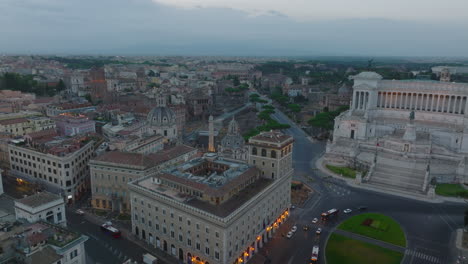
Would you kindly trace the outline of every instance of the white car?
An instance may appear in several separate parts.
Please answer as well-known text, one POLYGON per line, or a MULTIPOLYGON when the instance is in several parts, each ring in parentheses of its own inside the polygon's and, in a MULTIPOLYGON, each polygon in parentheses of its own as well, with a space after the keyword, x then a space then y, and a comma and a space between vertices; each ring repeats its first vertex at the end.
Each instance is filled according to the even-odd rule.
POLYGON ((287 237, 288 239, 292 237, 293 235, 293 231, 292 233, 291 231, 287 233, 287 237))
POLYGON ((316 230, 316 234, 319 235, 321 234, 322 230, 323 229, 319 228, 316 230))
POLYGON ((294 225, 291 230, 292 233, 293 231, 293 233, 297 231, 297 227, 298 226, 294 225))
POLYGON ((83 211, 84 210, 78 209, 74 212, 77 212, 75 213, 79 215, 83 215, 86 213, 83 211))
POLYGON ((352 212, 352 210, 350 209, 345 209, 343 212, 347 214, 352 212))
POLYGON ((318 221, 317 217, 316 219, 315 217, 312 221, 313 224, 316 224, 318 221))

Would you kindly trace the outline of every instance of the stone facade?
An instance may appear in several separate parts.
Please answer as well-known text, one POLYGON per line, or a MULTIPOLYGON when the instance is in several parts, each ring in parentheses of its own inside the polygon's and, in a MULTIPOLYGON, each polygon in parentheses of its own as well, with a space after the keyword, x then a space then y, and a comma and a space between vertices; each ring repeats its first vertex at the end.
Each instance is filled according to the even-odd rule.
MULTIPOLYGON (((61 193, 68 199, 66 200, 70 202, 80 197, 85 190, 89 188, 89 171, 87 164, 94 152, 94 141, 91 141, 80 147, 79 143, 74 147, 70 145, 66 152, 53 152, 56 151, 65 151, 65 149, 61 147, 47 149, 30 145, 13 144, 9 144, 10 171, 12 175, 23 179, 30 182, 36 182, 44 185, 49 191, 61 193)), ((63 145, 71 143, 62 140, 63 145)))
MULTIPOLYGON (((468 154, 468 115, 467 110, 468 84, 433 81, 409 80, 383 80, 379 74, 372 72, 364 72, 354 76, 353 97, 350 109, 336 118, 333 134, 333 141, 328 144, 326 157, 329 162, 340 163, 353 166, 357 163, 369 165, 375 164, 395 168, 414 168, 413 178, 422 178, 414 187, 429 180, 433 177, 448 179, 442 175, 451 175, 451 181, 464 182, 468 175, 468 171, 465 165, 468 154)), ((385 181, 395 179, 390 174, 385 173, 385 181)), ((425 192, 425 185, 421 184, 420 189, 425 192)), ((370 179, 372 181, 374 175, 369 175, 370 179)), ((410 176, 406 177, 409 185, 410 176)), ((378 171, 380 166, 374 166, 378 171)))
POLYGON ((107 152, 97 157, 89 162, 91 177, 92 203, 94 208, 125 212, 130 212, 130 201, 128 189, 128 182, 143 177, 167 167, 176 164, 186 161, 196 155, 197 150, 184 145, 180 145, 157 153, 148 154, 123 152, 117 151, 107 152))
POLYGON ((248 150, 244 143, 245 141, 240 132, 238 124, 233 117, 229 124, 227 133, 221 141, 221 143, 218 148, 218 152, 220 156, 227 158, 238 160, 242 160, 246 161, 247 159, 248 150))
POLYGON ((289 214, 290 198, 290 185, 293 172, 292 165, 292 137, 273 132, 267 132, 251 138, 248 144, 249 149, 253 151, 247 163, 219 158, 214 153, 206 154, 204 158, 200 158, 129 183, 132 207, 132 228, 135 235, 151 245, 167 252, 184 263, 215 263, 226 264, 247 262, 271 238, 273 233, 289 214), (202 173, 197 168, 204 168, 202 173), (212 162, 212 166, 207 165, 212 162))
POLYGON ((63 197, 51 193, 45 192, 41 192, 15 201, 15 211, 16 219, 24 219, 29 222, 32 223, 42 220, 54 224, 59 225, 66 226, 66 222, 65 203, 63 197))

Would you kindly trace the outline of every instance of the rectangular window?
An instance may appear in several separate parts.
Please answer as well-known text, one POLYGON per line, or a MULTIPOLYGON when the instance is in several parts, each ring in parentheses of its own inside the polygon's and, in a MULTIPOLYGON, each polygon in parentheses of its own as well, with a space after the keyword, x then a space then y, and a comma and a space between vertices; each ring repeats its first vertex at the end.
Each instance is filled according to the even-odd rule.
POLYGON ((215 259, 219 260, 220 258, 219 252, 215 251, 215 259))
POLYGON ((190 246, 191 246, 191 239, 187 239, 187 245, 190 246))
POLYGON ((201 247, 199 242, 197 242, 196 245, 196 249, 199 250, 200 250, 201 247))
POLYGON ((210 253, 210 251, 208 247, 205 247, 205 251, 206 255, 209 255, 210 253))

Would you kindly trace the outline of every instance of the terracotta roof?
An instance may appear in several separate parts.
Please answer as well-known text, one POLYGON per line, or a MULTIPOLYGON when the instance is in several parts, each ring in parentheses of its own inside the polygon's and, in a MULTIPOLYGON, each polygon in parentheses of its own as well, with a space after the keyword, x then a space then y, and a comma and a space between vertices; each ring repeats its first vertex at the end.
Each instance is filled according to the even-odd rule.
POLYGON ((60 196, 47 192, 39 192, 41 193, 34 194, 18 200, 16 202, 29 206, 34 208, 53 201, 57 200, 62 199, 60 196))
POLYGON ((292 137, 283 133, 274 131, 269 131, 271 132, 263 132, 258 135, 251 137, 249 141, 252 140, 264 141, 274 143, 281 143, 289 139, 292 139, 292 137))
POLYGON ((190 147, 186 145, 179 145, 174 147, 162 151, 162 152, 153 153, 148 155, 149 157, 155 165, 158 165, 175 158, 195 150, 197 149, 190 147))
POLYGON ((25 118, 14 118, 16 119, 12 119, 0 120, 0 125, 9 125, 13 124, 29 122, 29 120, 25 118))
POLYGON ((29 245, 34 245, 39 243, 47 239, 48 238, 46 234, 42 233, 34 233, 30 235, 26 238, 26 239, 29 245))
POLYGON ((110 152, 106 152, 99 156, 93 159, 92 161, 103 162, 126 165, 137 166, 148 168, 151 166, 151 161, 143 154, 139 153, 135 153, 116 151, 112 151, 110 152))
POLYGON ((93 161, 113 163, 114 164, 121 164, 144 167, 145 169, 159 165, 170 160, 178 157, 197 149, 184 145, 179 145, 160 152, 150 154, 146 155, 139 153, 134 153, 117 151, 107 152, 93 159, 93 161))
POLYGON ((30 137, 33 139, 44 137, 53 137, 58 136, 58 135, 55 129, 45 129, 47 130, 43 130, 29 133, 26 135, 30 137))

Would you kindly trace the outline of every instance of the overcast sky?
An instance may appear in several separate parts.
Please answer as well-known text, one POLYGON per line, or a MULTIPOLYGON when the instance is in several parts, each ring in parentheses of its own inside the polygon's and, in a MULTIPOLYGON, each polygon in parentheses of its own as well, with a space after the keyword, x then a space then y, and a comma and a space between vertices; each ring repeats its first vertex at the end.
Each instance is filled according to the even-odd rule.
POLYGON ((278 56, 297 55, 302 56, 333 55, 396 56, 468 56, 468 0, 462 0, 252 0, 0 0, 0 53, 104 54, 147 55, 269 55, 278 56))

